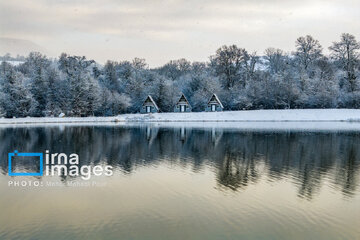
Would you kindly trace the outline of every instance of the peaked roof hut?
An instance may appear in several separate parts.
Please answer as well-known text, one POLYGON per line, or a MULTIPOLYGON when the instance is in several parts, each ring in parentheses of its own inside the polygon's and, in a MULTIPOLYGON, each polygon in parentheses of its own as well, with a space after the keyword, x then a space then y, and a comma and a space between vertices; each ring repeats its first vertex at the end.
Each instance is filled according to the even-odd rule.
POLYGON ((209 100, 205 109, 206 112, 212 112, 219 111, 223 111, 223 107, 224 108, 220 100, 216 94, 214 93, 209 100))
POLYGON ((149 94, 146 99, 142 105, 140 109, 140 113, 155 113, 159 112, 159 109, 157 105, 153 99, 149 94))
POLYGON ((184 94, 181 94, 181 96, 176 104, 174 108, 174 112, 191 112, 192 109, 191 106, 188 101, 184 94))

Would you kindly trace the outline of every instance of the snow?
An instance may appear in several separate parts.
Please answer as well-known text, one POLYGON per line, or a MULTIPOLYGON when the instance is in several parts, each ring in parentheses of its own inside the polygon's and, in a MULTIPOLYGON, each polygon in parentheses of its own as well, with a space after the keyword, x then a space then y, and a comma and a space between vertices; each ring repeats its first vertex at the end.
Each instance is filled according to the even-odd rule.
POLYGON ((242 111, 206 112, 176 113, 131 114, 127 114, 111 117, 65 117, 59 118, 53 117, 35 118, 31 118, 0 119, 0 127, 23 126, 49 126, 68 125, 75 126, 102 125, 137 126, 141 125, 155 127, 219 128, 231 129, 254 130, 269 130, 273 131, 282 130, 337 130, 360 131, 360 110, 354 109, 298 109, 296 110, 264 110, 242 111))
POLYGON ((15 124, 38 123, 69 123, 114 122, 335 122, 343 121, 348 122, 360 122, 360 109, 296 109, 294 110, 260 110, 238 111, 210 112, 171 113, 132 114, 125 114, 112 117, 62 117, 58 118, 54 117, 32 118, 34 117, 8 119, 4 118, 0 119, 0 124, 15 124))
POLYGON ((99 122, 69 122, 47 123, 29 123, 7 124, 0 124, 0 128, 11 128, 52 127, 63 129, 67 126, 72 127, 96 126, 107 127, 129 127, 164 128, 175 128, 179 129, 183 128, 190 129, 204 129, 234 131, 265 132, 282 132, 287 131, 295 132, 293 131, 308 132, 350 132, 360 132, 360 122, 302 122, 300 125, 299 122, 103 122, 97 121, 99 122))
POLYGON ((6 62, 12 65, 13 66, 17 66, 24 63, 24 61, 12 60, 7 60, 6 62))
POLYGON ((175 113, 169 113, 139 114, 127 114, 118 116, 118 121, 130 121, 153 122, 160 122, 164 121, 175 122, 189 122, 193 121, 210 122, 223 122, 252 121, 360 121, 360 110, 356 109, 297 109, 295 110, 263 110, 241 111, 208 112, 175 113))

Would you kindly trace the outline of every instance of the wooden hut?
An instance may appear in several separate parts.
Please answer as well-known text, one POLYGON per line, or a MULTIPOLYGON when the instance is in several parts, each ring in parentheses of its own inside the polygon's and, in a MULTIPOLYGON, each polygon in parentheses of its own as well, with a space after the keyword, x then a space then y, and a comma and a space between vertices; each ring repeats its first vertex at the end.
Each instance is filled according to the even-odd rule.
POLYGON ((191 106, 188 101, 184 95, 185 94, 182 94, 175 106, 174 108, 174 112, 191 112, 191 106))
POLYGON ((209 101, 208 102, 206 107, 205 110, 207 112, 223 111, 223 107, 224 108, 221 102, 217 96, 216 94, 213 94, 209 101))
POLYGON ((142 105, 140 109, 140 113, 155 113, 159 112, 159 109, 157 105, 153 99, 149 94, 146 99, 142 105))

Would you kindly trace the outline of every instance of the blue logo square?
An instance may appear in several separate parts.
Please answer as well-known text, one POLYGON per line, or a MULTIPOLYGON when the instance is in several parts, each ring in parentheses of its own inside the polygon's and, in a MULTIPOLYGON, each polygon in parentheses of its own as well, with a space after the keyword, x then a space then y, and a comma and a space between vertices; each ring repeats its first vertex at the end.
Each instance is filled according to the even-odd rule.
POLYGON ((12 153, 8 153, 8 172, 9 176, 43 176, 43 153, 20 153, 16 150, 12 153), (40 161, 40 172, 36 172, 32 173, 31 172, 23 173, 16 173, 12 172, 12 157, 15 157, 13 156, 35 157, 39 157, 40 161))

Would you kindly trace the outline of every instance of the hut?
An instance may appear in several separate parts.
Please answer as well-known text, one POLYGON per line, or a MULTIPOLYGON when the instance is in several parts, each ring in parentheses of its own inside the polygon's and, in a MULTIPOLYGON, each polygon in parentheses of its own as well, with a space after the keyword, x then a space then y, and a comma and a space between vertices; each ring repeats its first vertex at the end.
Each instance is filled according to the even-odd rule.
POLYGON ((153 99, 149 94, 146 99, 142 105, 140 109, 140 113, 155 113, 159 112, 159 109, 157 105, 153 99))
POLYGON ((191 106, 188 101, 184 95, 185 94, 182 94, 175 106, 174 108, 174 112, 191 112, 191 106))
POLYGON ((221 102, 217 96, 216 94, 213 94, 209 101, 208 102, 206 107, 205 110, 207 112, 223 111, 223 107, 224 108, 221 102))

